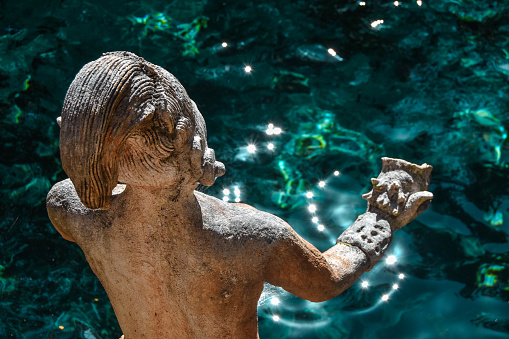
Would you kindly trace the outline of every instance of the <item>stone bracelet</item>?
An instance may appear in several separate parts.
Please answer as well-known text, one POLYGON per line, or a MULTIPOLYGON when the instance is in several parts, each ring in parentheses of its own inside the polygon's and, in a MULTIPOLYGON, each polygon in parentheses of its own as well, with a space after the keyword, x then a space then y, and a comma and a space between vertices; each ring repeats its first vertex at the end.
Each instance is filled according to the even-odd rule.
POLYGON ((385 220, 377 220, 376 214, 368 212, 358 217, 356 221, 341 234, 336 243, 343 243, 357 247, 364 252, 367 257, 370 269, 382 258, 392 240, 392 231, 389 223, 385 220))

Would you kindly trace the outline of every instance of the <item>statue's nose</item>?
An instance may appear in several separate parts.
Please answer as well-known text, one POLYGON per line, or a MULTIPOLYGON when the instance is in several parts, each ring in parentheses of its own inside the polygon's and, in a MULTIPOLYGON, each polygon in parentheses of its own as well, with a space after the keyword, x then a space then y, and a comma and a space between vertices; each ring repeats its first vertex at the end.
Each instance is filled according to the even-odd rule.
POLYGON ((225 167, 223 163, 215 160, 215 152, 213 149, 209 148, 208 147, 207 152, 209 155, 214 167, 214 175, 215 177, 219 177, 225 174, 225 167))

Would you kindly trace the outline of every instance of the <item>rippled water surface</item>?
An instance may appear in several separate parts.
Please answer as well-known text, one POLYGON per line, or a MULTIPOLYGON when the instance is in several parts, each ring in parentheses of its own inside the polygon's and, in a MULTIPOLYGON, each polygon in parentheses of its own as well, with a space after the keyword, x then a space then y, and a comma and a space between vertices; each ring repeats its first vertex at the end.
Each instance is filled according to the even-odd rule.
POLYGON ((297 298, 280 289, 267 285, 259 305, 260 338, 509 338, 509 225, 509 148, 506 135, 509 124, 509 2, 472 0, 372 1, 148 1, 80 1, 74 0, 0 1, 0 135, 1 141, 0 298, 0 338, 117 338, 122 335, 105 292, 89 268, 79 247, 62 239, 49 223, 44 204, 45 196, 54 182, 67 178, 61 168, 58 151, 58 118, 67 88, 80 67, 110 50, 129 50, 169 70, 183 83, 208 123, 209 144, 227 167, 227 174, 204 192, 221 198, 242 201, 285 218, 304 238, 325 251, 367 206, 360 196, 368 190, 369 179, 380 171, 382 155, 434 165, 431 189, 435 196, 431 209, 396 234, 386 258, 342 295, 324 303, 312 303, 297 298))

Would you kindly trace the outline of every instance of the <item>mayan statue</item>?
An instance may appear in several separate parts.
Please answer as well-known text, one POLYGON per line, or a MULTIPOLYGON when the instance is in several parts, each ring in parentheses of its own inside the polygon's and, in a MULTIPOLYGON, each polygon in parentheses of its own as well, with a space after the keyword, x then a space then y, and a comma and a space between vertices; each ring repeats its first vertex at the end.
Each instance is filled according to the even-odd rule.
POLYGON ((433 196, 428 190, 432 167, 426 164, 416 165, 400 159, 382 158, 382 173, 372 180, 373 190, 363 196, 368 201, 367 211, 339 236, 336 245, 322 253, 300 236, 284 220, 244 204, 229 203, 194 190, 200 184, 209 186, 226 171, 224 165, 215 160, 214 150, 208 148, 205 121, 197 107, 176 78, 164 69, 128 52, 113 52, 85 65, 76 76, 67 93, 60 119, 60 148, 62 165, 69 178, 54 185, 47 197, 47 209, 52 223, 65 239, 77 243, 109 296, 125 339, 216 338, 258 338, 257 305, 265 282, 278 286, 299 297, 315 302, 331 299, 346 290, 365 272, 370 270, 387 251, 394 233, 427 209, 433 196))

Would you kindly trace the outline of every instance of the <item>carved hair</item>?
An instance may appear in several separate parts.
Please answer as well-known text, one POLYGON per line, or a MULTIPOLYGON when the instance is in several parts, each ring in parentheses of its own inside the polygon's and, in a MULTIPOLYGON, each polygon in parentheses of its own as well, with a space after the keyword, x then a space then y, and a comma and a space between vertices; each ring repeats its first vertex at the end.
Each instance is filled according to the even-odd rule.
MULTIPOLYGON (((162 68, 152 64, 130 52, 113 52, 105 54, 98 59, 85 65, 76 76, 67 92, 63 107, 61 119, 60 146, 62 166, 71 179, 82 202, 87 207, 93 209, 106 209, 110 207, 111 193, 118 181, 119 158, 126 140, 134 133, 144 133, 152 123, 167 129, 173 143, 181 144, 189 140, 195 125, 192 102, 183 87, 174 76, 162 68)), ((161 140, 156 140, 159 151, 171 153, 175 148, 173 144, 166 144, 161 140)), ((154 138, 154 133, 147 132, 147 139, 154 138)))

